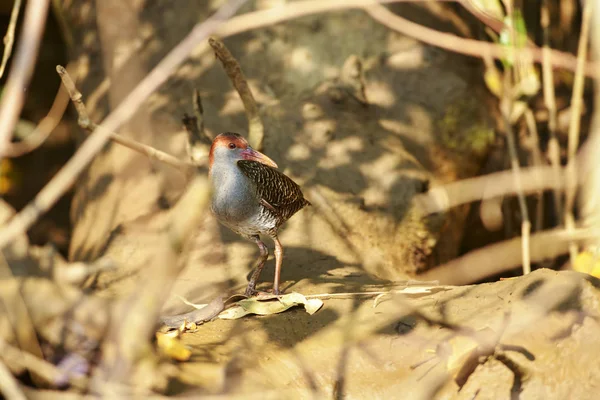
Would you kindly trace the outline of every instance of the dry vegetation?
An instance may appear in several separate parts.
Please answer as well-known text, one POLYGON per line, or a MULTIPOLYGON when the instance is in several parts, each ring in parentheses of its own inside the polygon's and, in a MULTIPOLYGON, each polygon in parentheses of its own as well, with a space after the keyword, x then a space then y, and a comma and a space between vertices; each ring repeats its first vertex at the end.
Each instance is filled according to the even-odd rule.
POLYGON ((600 169, 600 99, 595 81, 600 79, 600 6, 592 1, 459 0, 452 2, 337 0, 259 1, 232 0, 175 6, 173 2, 103 2, 31 0, 4 10, 8 24, 0 75, 6 74, 0 106, 0 346, 0 391, 6 399, 45 398, 187 396, 258 398, 595 398, 600 354, 600 169), (277 159, 302 185, 313 206, 293 219, 281 237, 290 247, 283 264, 284 296, 241 297, 255 248, 220 229, 208 211, 210 192, 206 174, 208 146, 217 132, 242 131, 254 146, 277 159), (23 160, 45 151, 64 130, 80 144, 36 194, 22 202, 24 182, 36 174, 45 179, 47 171, 23 160), (66 66, 44 69, 42 37, 49 12, 57 22, 69 55, 66 66), (35 83, 34 71, 48 81, 62 82, 46 116, 23 128, 35 83), (42 221, 64 200, 73 229, 61 244, 42 221))

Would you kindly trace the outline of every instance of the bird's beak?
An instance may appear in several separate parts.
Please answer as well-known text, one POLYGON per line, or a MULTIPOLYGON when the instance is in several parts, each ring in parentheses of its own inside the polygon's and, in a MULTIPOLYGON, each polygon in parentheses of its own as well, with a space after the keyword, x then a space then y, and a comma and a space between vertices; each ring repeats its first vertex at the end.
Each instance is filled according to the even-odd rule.
POLYGON ((274 168, 278 168, 277 164, 271 159, 267 156, 255 150, 250 147, 248 147, 241 152, 242 157, 247 160, 251 160, 256 161, 274 168))

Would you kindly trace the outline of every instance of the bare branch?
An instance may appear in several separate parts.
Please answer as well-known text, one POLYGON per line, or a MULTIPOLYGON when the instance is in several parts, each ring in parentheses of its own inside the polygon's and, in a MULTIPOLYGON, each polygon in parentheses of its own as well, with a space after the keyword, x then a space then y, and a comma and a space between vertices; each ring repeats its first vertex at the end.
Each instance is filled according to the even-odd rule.
MULTIPOLYGON (((76 178, 85 168, 110 138, 113 131, 117 129, 132 116, 145 99, 157 89, 162 83, 166 81, 174 69, 181 64, 192 50, 209 35, 214 32, 221 23, 235 13, 246 0, 231 0, 226 3, 211 17, 195 26, 190 34, 165 57, 136 87, 103 122, 83 144, 74 155, 53 178, 22 211, 8 222, 0 232, 0 249, 17 235, 26 232, 41 215, 51 208, 62 195, 74 182, 76 178)), ((36 4, 33 0, 29 5, 36 4)), ((7 99, 6 93, 3 99, 7 99)), ((5 127, 1 124, 0 129, 5 127)), ((0 116, 0 121, 4 121, 0 116)))
POLYGON ((4 51, 2 61, 0 65, 0 79, 4 74, 4 72, 12 51, 13 46, 16 27, 17 22, 20 11, 22 0, 15 0, 12 8, 10 20, 8 28, 3 40, 4 46, 4 51))
POLYGON ((4 157, 7 148, 10 143, 12 134, 22 108, 27 88, 33 72, 38 54, 38 49, 45 26, 49 0, 29 0, 27 4, 21 37, 0 103, 0 158, 4 157))
MULTIPOLYGON (((391 29, 428 44, 454 52, 478 58, 492 57, 496 59, 502 59, 506 57, 507 51, 505 47, 501 45, 463 38, 450 34, 438 31, 425 27, 394 14, 381 5, 365 6, 365 11, 376 20, 391 29)), ((572 70, 576 68, 577 59, 569 54, 551 50, 549 54, 553 66, 572 70)), ((538 63, 542 61, 542 51, 536 47, 527 48, 510 50, 515 57, 529 57, 538 63)), ((600 78, 600 67, 594 63, 585 63, 585 76, 600 78)))
MULTIPOLYGON (((113 141, 142 154, 148 157, 162 162, 180 170, 185 173, 189 173, 191 169, 194 165, 179 159, 167 153, 150 146, 141 143, 116 133, 111 133, 109 138, 113 141)), ((82 95, 77 89, 69 74, 65 68, 61 66, 57 66, 57 71, 60 76, 79 115, 78 122, 81 127, 89 132, 93 132, 98 126, 90 120, 84 103, 82 99, 82 95)))
POLYGON ((223 42, 211 36, 209 43, 215 53, 216 57, 220 60, 224 68, 234 87, 238 93, 243 103, 249 125, 249 141, 251 145, 260 151, 263 151, 264 127, 259 114, 257 105, 240 65, 227 48, 223 42))

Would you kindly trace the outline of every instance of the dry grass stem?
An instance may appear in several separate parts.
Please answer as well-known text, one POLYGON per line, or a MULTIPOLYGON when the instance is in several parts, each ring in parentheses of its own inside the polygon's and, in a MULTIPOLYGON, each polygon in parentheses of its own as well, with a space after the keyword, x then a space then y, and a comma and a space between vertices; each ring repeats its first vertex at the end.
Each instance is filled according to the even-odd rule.
POLYGON ((3 40, 4 45, 4 49, 3 56, 0 66, 0 78, 4 75, 5 69, 9 59, 12 52, 14 41, 16 26, 21 7, 22 0, 15 0, 13 6, 9 23, 6 33, 3 40))
MULTIPOLYGON (((506 95, 501 102, 501 110, 508 147, 512 172, 520 208, 522 222, 521 226, 523 273, 527 274, 531 271, 529 247, 529 238, 531 226, 524 194, 522 187, 523 187, 517 150, 516 140, 514 136, 514 132, 510 121, 510 117, 512 106, 512 101, 506 95)), ((510 85, 506 85, 503 93, 511 93, 510 85)), ((510 78, 507 72, 505 81, 509 82, 510 78)))
POLYGON ((38 50, 45 25, 50 0, 31 0, 27 2, 23 24, 23 28, 18 46, 0 102, 0 159, 4 157, 10 144, 13 131, 24 103, 27 88, 32 76, 38 54, 38 50))
POLYGON ((243 103, 249 125, 248 135, 251 146, 261 151, 263 150, 264 128, 258 109, 256 102, 242 70, 238 62, 227 48, 223 42, 213 37, 209 38, 209 44, 213 50, 216 56, 221 62, 225 71, 230 79, 234 87, 238 93, 243 103))
POLYGON ((548 126, 550 137, 548 148, 548 158, 554 169, 556 186, 553 191, 554 204, 557 220, 560 220, 563 214, 562 205, 562 192, 558 186, 560 185, 560 148, 557 136, 557 109, 555 96, 553 67, 551 63, 550 36, 549 24, 550 24, 549 0, 542 0, 541 13, 541 26, 543 30, 542 65, 544 102, 549 114, 548 117, 548 126))
MULTIPOLYGON (((85 168, 111 137, 112 133, 116 130, 134 114, 138 108, 171 74, 185 59, 198 43, 205 39, 219 27, 222 22, 232 16, 246 0, 230 0, 223 5, 213 16, 195 26, 187 37, 182 40, 136 87, 94 131, 65 165, 22 211, 9 221, 0 232, 0 249, 16 236, 27 231, 39 217, 50 209, 74 182, 76 178, 85 168)), ((0 155, 4 150, 2 140, 3 136, 0 132, 0 155)), ((37 0, 29 3, 28 7, 41 1, 37 0)), ((6 126, 0 124, 0 130, 6 126)), ((0 116, 0 120, 4 123, 4 119, 0 116)), ((6 91, 4 99, 8 98, 6 91)))
MULTIPOLYGON (((587 54, 589 39, 590 23, 594 1, 585 1, 583 10, 581 31, 579 41, 577 61, 577 67, 573 87, 571 110, 571 117, 568 135, 568 160, 566 172, 565 209, 565 227, 569 230, 573 230, 575 227, 574 209, 577 186, 576 182, 577 178, 577 166, 575 161, 575 157, 579 146, 579 139, 581 119, 581 112, 583 104, 584 77, 584 66, 587 60, 587 54)), ((578 246, 573 242, 569 248, 570 260, 572 265, 574 265, 578 252, 578 246)))
MULTIPOLYGON (((524 115, 531 142, 530 143, 531 152, 532 156, 533 166, 537 168, 545 166, 544 164, 540 148, 539 136, 534 115, 529 106, 525 111, 524 115)), ((538 231, 542 230, 544 211, 544 206, 543 189, 538 189, 536 196, 536 212, 535 223, 536 223, 534 231, 538 231)))

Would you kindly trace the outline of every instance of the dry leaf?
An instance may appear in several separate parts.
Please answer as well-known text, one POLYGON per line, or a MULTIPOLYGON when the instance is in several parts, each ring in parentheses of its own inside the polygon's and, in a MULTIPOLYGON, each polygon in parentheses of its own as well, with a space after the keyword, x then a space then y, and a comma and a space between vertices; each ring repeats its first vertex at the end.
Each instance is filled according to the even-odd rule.
POLYGON ((292 307, 299 305, 304 305, 305 310, 311 315, 318 311, 323 305, 322 301, 318 299, 307 299, 301 294, 292 291, 292 293, 272 298, 266 300, 257 298, 251 298, 238 301, 234 306, 222 312, 218 317, 222 319, 237 319, 249 314, 265 315, 269 315, 283 312, 292 307))
POLYGON ((179 336, 180 336, 180 332, 178 330, 167 333, 156 332, 157 345, 160 350, 166 355, 171 358, 180 361, 187 361, 191 356, 191 351, 181 343, 179 336))

